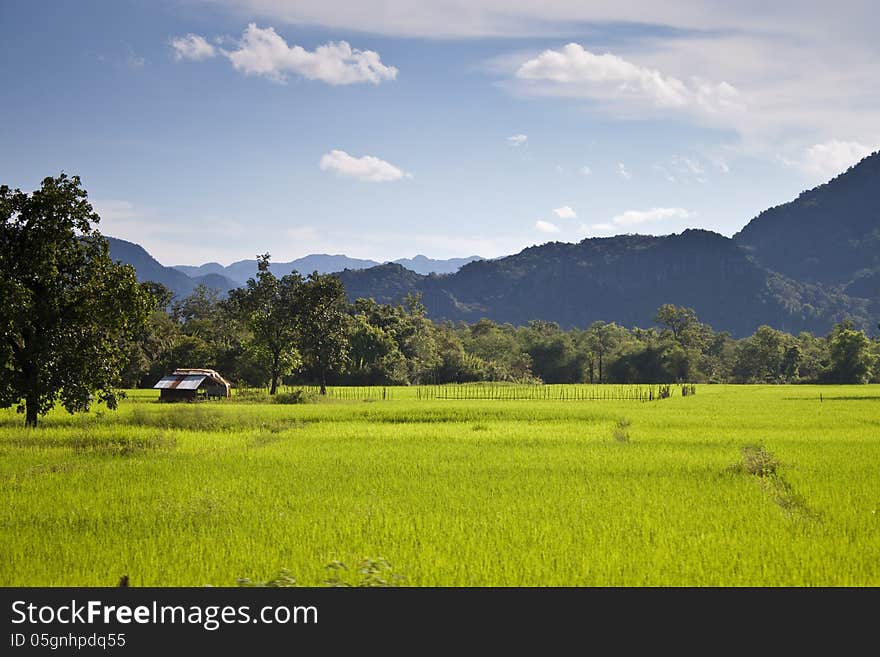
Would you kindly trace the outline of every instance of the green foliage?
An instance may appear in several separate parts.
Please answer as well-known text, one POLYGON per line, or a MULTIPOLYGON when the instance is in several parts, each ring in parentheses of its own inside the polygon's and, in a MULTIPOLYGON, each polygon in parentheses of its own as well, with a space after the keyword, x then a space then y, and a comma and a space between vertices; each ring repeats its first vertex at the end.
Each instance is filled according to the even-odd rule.
POLYGON ((249 358, 260 365, 267 375, 270 385, 270 394, 274 395, 281 377, 301 364, 302 358, 297 346, 298 315, 302 312, 302 289, 305 282, 298 273, 288 274, 279 280, 270 271, 269 253, 267 253, 258 257, 258 277, 248 279, 246 287, 230 291, 226 304, 229 314, 241 321, 250 333, 250 338, 245 341, 244 346, 249 358))
POLYGON ((776 474, 779 467, 779 462, 775 455, 768 451, 761 445, 746 445, 741 450, 741 460, 730 469, 761 477, 766 477, 776 474))
POLYGON ((107 243, 94 227, 100 220, 90 204, 77 176, 61 175, 43 180, 41 188, 29 194, 0 185, 0 374, 0 407, 18 406, 26 413, 25 424, 36 427, 38 415, 45 415, 58 399, 69 412, 87 411, 95 399, 115 408, 121 395, 117 390, 130 355, 127 345, 139 333, 156 300, 152 292, 138 284, 133 267, 111 261, 107 243))
POLYGON ((870 379, 872 371, 876 363, 876 356, 872 353, 870 341, 863 331, 855 331, 850 323, 843 323, 836 326, 829 337, 830 367, 828 371, 828 379, 835 383, 867 383, 870 379))
POLYGON ((339 279, 332 275, 324 275, 313 272, 299 288, 297 302, 298 315, 297 320, 298 330, 297 337, 303 357, 304 365, 312 370, 318 377, 322 395, 326 393, 327 376, 330 371, 340 372, 344 371, 349 361, 349 325, 344 290, 339 279))
POLYGON ((739 341, 733 372, 737 381, 747 383, 773 383, 796 382, 799 376, 799 370, 802 357, 802 350, 793 337, 768 326, 760 326, 754 335, 739 341))

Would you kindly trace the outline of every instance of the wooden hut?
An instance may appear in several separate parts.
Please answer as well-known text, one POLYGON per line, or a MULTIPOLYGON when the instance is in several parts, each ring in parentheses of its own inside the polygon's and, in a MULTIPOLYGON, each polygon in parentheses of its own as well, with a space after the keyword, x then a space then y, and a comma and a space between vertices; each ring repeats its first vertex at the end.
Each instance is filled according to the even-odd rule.
POLYGON ((171 374, 164 377, 152 387, 160 390, 160 401, 195 401, 201 398, 229 398, 231 386, 218 372, 210 369, 186 368, 178 368, 171 374))

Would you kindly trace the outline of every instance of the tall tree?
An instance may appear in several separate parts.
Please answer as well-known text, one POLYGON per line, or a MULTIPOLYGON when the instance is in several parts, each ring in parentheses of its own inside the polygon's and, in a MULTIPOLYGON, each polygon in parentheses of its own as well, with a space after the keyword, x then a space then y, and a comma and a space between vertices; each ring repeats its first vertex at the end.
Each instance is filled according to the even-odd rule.
POLYGON ((270 254, 258 256, 258 277, 249 279, 245 287, 230 291, 226 304, 232 314, 240 318, 251 334, 248 345, 256 360, 262 363, 270 379, 270 395, 275 395, 280 377, 290 372, 301 363, 301 356, 296 346, 298 317, 302 295, 303 279, 298 273, 291 273, 279 279, 270 271, 270 254))
MULTIPOLYGON (((586 341, 592 353, 596 356, 598 363, 598 383, 605 383, 604 369, 605 361, 608 355, 617 345, 621 340, 622 335, 626 330, 612 322, 610 324, 603 321, 596 321, 591 324, 587 331, 586 341)), ((592 384, 592 375, 589 380, 592 384)))
POLYGON ((304 363, 320 378, 320 395, 326 395, 327 372, 344 370, 348 362, 349 340, 349 319, 344 288, 340 280, 335 275, 313 272, 299 289, 299 337, 304 363))
POLYGON ((101 220, 89 203, 78 176, 61 175, 44 179, 40 189, 29 194, 0 185, 0 344, 0 407, 16 406, 25 412, 25 424, 31 427, 60 400, 68 412, 87 411, 94 398, 115 409, 121 393, 116 389, 127 361, 130 342, 142 328, 155 303, 155 297, 137 283, 134 268, 110 260, 108 243, 93 226, 101 220))
POLYGON ((831 381, 838 383, 867 383, 871 376, 875 358, 871 351, 871 343, 864 331, 854 329, 850 322, 844 322, 834 327, 829 337, 829 347, 831 363, 831 367, 828 374, 831 381))

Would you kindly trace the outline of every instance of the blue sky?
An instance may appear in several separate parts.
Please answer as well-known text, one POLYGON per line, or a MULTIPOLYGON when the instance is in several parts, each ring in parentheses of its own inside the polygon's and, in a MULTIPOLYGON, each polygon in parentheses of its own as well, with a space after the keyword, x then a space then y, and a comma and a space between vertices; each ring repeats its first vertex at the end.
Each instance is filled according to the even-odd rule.
POLYGON ((880 146, 880 84, 874 70, 880 48, 870 30, 876 22, 870 3, 843 2, 831 16, 823 3, 678 1, 618 3, 512 0, 352 1, 206 0, 41 2, 5 0, 0 7, 3 102, 0 107, 0 183, 33 191, 47 175, 79 174, 101 218, 101 232, 140 243, 163 264, 227 263, 268 251, 280 261, 320 252, 387 260, 423 253, 431 257, 498 256, 552 240, 571 242, 622 233, 667 234, 698 226, 731 236, 759 212, 833 176, 880 146))

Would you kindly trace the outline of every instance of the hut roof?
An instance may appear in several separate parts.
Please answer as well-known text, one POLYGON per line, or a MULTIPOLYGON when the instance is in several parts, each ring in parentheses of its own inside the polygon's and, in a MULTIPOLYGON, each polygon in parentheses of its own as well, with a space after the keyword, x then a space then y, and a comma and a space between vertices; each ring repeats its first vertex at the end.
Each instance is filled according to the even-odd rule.
POLYGON ((154 389, 170 389, 197 390, 206 379, 210 379, 213 384, 229 389, 230 385, 216 370, 196 368, 178 368, 171 374, 164 377, 153 386, 154 389))

